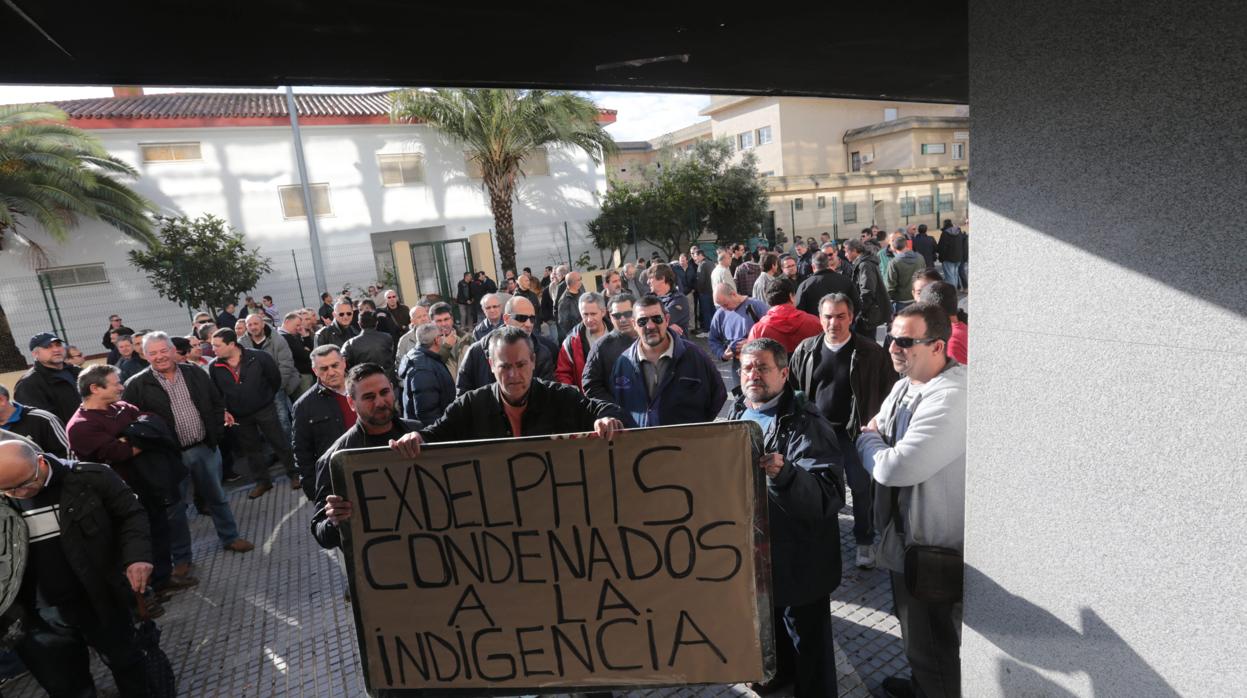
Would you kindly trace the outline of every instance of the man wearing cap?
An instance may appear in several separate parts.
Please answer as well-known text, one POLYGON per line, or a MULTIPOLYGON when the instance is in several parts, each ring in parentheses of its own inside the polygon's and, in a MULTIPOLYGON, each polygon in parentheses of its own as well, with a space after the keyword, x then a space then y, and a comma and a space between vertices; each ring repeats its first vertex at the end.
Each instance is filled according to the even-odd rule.
POLYGON ((81 369, 65 363, 65 347, 63 341, 54 334, 45 332, 33 336, 29 343, 29 349, 35 363, 16 383, 13 396, 17 402, 51 412, 64 424, 72 417, 82 401, 77 386, 77 378, 81 369))

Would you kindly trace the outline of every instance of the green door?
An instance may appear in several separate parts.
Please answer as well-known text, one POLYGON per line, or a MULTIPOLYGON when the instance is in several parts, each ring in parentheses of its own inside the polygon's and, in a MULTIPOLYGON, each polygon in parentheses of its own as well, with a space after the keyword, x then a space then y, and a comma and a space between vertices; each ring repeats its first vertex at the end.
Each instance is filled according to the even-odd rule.
POLYGON ((473 271, 468 242, 465 238, 453 240, 421 243, 414 243, 410 246, 418 293, 421 298, 432 297, 453 302, 458 282, 464 273, 473 271))

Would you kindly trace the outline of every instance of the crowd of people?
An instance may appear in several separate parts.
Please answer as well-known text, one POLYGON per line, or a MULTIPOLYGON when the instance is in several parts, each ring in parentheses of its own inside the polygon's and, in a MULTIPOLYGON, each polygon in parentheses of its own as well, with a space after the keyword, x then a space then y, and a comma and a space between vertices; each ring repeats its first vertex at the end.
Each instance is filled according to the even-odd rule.
POLYGON ((968 254, 965 233, 947 221, 937 242, 922 225, 887 233, 871 227, 848 241, 800 239, 786 250, 736 245, 708 251, 698 244, 669 262, 643 258, 594 275, 562 265, 505 272, 497 283, 482 272, 465 273, 452 300, 422 298, 405 306, 396 291, 371 287, 359 298, 323 294, 320 307, 279 312, 268 295, 195 316, 187 334, 131 329, 115 314, 102 338, 105 362, 84 366, 82 353, 48 332, 29 339, 33 365, 10 391, 0 388, 0 491, 31 529, 30 564, 14 609, 25 629, 15 653, 52 696, 91 692, 85 647, 92 646, 108 664, 123 695, 142 695, 143 662, 128 618, 136 594, 157 617, 178 592, 198 585, 189 524, 191 509, 211 517, 221 548, 242 555, 254 549, 237 524, 223 485, 248 479, 250 500, 266 496, 278 477, 314 502, 311 535, 326 549, 340 545, 337 527, 350 517, 351 503, 332 493, 328 464, 336 450, 386 445, 414 459, 423 443, 585 432, 608 438, 622 429, 708 422, 722 415, 757 422, 766 437, 758 467, 767 473, 778 674, 760 693, 792 683, 797 696, 836 695, 829 601, 841 578, 838 514, 851 491, 855 563, 889 570, 912 678, 892 677, 883 684, 889 695, 959 696, 960 579, 944 561, 960 555, 963 512, 967 315, 960 307, 968 254))

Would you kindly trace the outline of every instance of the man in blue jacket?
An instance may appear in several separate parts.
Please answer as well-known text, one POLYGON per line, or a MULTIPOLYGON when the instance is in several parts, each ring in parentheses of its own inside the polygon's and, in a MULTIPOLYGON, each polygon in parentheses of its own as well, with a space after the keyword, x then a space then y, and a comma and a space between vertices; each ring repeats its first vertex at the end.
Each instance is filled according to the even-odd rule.
POLYGON ((837 696, 837 683, 828 598, 841 579, 838 513, 844 502, 844 478, 836 434, 815 405, 788 385, 788 358, 783 346, 773 339, 762 338, 750 341, 741 348, 741 386, 732 393, 737 396, 729 418, 752 420, 761 427, 765 439, 758 465, 766 474, 776 637, 777 675, 768 685, 754 687, 765 694, 792 680, 797 698, 837 696))
POLYGON ((614 401, 625 410, 627 427, 645 427, 706 422, 714 420, 726 399, 726 389, 713 361, 694 343, 668 328, 669 317, 660 298, 648 294, 637 303, 634 318, 641 338, 616 361, 612 390, 614 401))
POLYGON ((456 398, 456 385, 440 354, 442 337, 440 329, 434 323, 428 323, 417 328, 417 346, 401 359, 398 376, 403 386, 403 418, 431 424, 441 417, 442 413, 456 398))

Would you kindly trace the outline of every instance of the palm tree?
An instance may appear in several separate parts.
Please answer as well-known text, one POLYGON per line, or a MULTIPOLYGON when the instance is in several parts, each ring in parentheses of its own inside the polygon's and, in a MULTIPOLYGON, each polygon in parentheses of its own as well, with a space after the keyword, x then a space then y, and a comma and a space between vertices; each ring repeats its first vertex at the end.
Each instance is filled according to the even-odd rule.
MULTIPOLYGON (((20 239, 28 245, 31 265, 37 268, 48 264, 47 251, 22 230, 32 223, 58 242, 63 242, 70 231, 83 219, 99 220, 116 228, 126 235, 149 246, 157 244, 150 215, 154 208, 150 202, 123 183, 122 179, 139 176, 134 168, 109 154, 93 135, 68 125, 65 113, 51 105, 0 105, 0 250, 10 239, 20 239)), ((0 366, 11 369, 24 367, 26 362, 14 345, 7 317, 0 306, 0 366)))
POLYGON ((516 269, 514 223, 512 209, 518 176, 525 174, 522 169, 524 158, 537 149, 547 146, 575 146, 586 152, 596 165, 605 155, 615 151, 614 141, 598 122, 599 110, 591 100, 577 94, 538 90, 480 89, 438 89, 434 90, 406 90, 392 94, 391 119, 423 122, 465 147, 468 161, 478 167, 488 193, 500 258, 505 269, 516 269))

